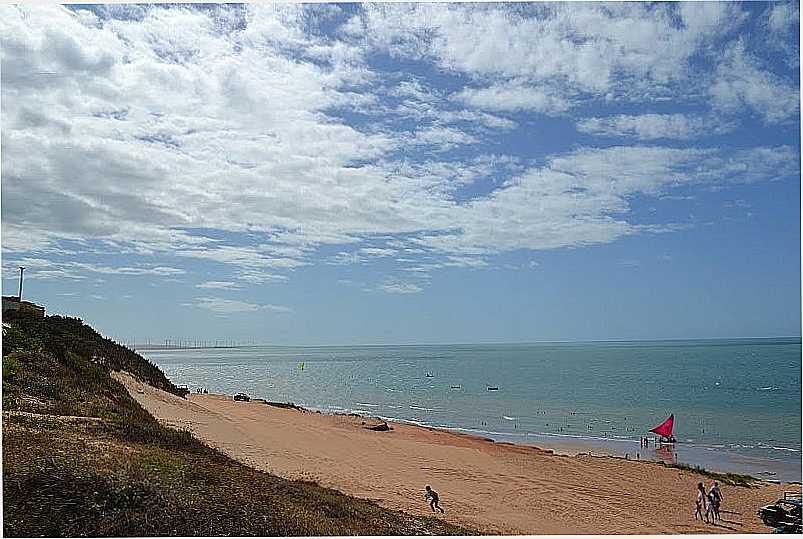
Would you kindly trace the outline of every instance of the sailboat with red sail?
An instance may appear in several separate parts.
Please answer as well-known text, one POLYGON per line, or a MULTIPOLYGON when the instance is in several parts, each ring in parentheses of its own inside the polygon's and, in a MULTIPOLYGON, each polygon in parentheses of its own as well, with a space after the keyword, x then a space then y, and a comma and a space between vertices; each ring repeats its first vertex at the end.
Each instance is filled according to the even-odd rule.
POLYGON ((674 414, 671 414, 664 422, 653 428, 649 431, 658 434, 661 438, 661 443, 674 443, 677 441, 673 435, 674 419, 674 414))

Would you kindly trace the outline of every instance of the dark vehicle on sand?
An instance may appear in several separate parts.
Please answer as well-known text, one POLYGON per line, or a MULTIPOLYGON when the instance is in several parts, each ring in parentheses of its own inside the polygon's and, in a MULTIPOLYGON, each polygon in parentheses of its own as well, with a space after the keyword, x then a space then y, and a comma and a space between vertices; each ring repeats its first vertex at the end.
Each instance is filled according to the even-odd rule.
POLYGON ((774 529, 774 533, 803 533, 803 529, 801 517, 801 494, 789 492, 784 494, 784 498, 780 499, 774 504, 767 505, 758 510, 758 515, 762 520, 764 524, 774 529))
POLYGON ((243 393, 237 393, 233 396, 234 401, 242 401, 249 402, 250 398, 247 394, 243 393))

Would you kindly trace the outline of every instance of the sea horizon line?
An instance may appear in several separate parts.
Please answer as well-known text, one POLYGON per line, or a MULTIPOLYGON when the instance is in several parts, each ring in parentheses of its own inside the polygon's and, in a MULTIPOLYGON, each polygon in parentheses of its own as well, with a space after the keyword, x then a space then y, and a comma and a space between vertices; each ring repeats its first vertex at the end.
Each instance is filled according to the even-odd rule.
POLYGON ((699 342, 734 341, 758 341, 781 340, 786 339, 799 341, 799 344, 803 344, 803 335, 782 335, 780 336, 743 337, 667 338, 635 339, 620 339, 558 340, 528 341, 507 341, 463 342, 375 343, 333 344, 291 344, 261 343, 238 345, 183 346, 137 343, 130 345, 136 349, 152 350, 211 349, 226 349, 264 347, 306 348, 343 348, 366 347, 405 347, 428 346, 512 346, 558 344, 607 344, 630 343, 658 343, 665 342, 670 343, 699 342))

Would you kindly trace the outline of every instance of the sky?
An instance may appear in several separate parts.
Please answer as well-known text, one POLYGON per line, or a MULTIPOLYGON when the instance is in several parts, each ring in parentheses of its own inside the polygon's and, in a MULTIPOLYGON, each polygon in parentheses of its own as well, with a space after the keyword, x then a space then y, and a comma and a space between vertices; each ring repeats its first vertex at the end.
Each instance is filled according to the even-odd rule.
POLYGON ((104 334, 126 341, 226 338, 276 344, 455 343, 792 336, 801 334, 799 3, 683 3, 335 4, 0 6, 2 58, 2 293, 17 294, 18 266, 25 266, 24 298, 44 304, 49 312, 80 317, 104 334))

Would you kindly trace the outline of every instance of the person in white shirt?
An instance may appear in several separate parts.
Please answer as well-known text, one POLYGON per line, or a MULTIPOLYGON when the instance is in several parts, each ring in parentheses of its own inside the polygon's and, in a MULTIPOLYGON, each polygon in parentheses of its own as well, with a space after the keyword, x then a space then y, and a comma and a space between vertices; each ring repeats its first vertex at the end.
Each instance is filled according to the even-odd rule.
POLYGON ((695 505, 695 521, 698 517, 702 520, 704 517, 707 524, 709 522, 708 517, 707 503, 707 498, 704 486, 701 481, 697 486, 697 495, 695 505))

